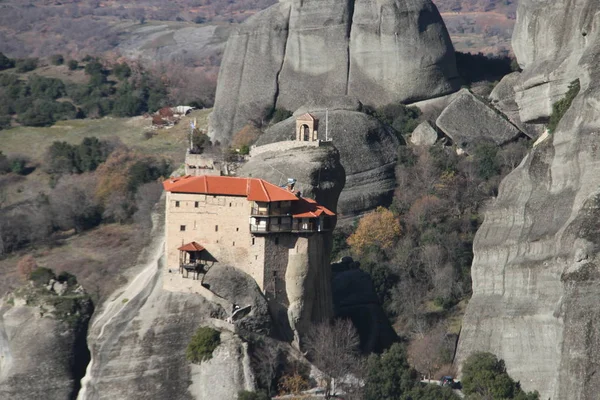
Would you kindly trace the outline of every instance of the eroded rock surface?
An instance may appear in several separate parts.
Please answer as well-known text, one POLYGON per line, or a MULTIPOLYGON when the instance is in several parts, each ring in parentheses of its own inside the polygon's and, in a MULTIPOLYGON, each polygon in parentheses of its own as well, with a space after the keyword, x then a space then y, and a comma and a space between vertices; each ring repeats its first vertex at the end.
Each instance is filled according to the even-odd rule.
POLYGON ((473 351, 491 351, 505 360, 508 372, 527 390, 539 390, 542 399, 564 400, 571 399, 591 400, 596 398, 600 380, 597 371, 600 355, 600 312, 594 304, 600 300, 600 232, 598 225, 600 214, 600 124, 597 111, 600 100, 600 18, 600 4, 594 1, 576 0, 565 3, 525 0, 519 3, 518 29, 513 40, 524 43, 516 52, 527 76, 554 66, 570 77, 578 76, 581 81, 581 91, 551 136, 532 150, 523 163, 502 181, 498 197, 486 213, 485 220, 474 241, 474 260, 472 268, 473 292, 464 320, 457 355, 459 364, 473 351), (558 66, 547 58, 557 54, 566 63, 565 57, 574 57, 576 62, 558 66), (530 51, 524 47, 525 40, 532 39, 530 51))
MULTIPOLYGON (((226 299, 238 307, 243 315, 235 319, 235 325, 245 330, 268 335, 270 333, 272 321, 270 316, 267 302, 253 278, 235 267, 216 264, 209 269, 203 279, 203 283, 209 287, 212 292, 226 299), (250 307, 247 311, 242 309, 250 307)), ((227 310, 226 311, 231 312, 234 310, 227 310)))
POLYGON ((595 32, 598 28, 595 14, 598 10, 598 2, 594 0, 575 0, 560 2, 554 2, 547 0, 528 0, 519 2, 517 14, 518 16, 513 35, 512 46, 523 72, 515 88, 516 92, 516 101, 519 105, 521 120, 525 122, 545 122, 552 111, 552 104, 562 98, 567 91, 569 83, 578 77, 577 68, 582 56, 593 44, 595 32))
MULTIPOLYGON (((335 110, 329 112, 329 130, 328 137, 339 152, 340 161, 346 176, 345 185, 340 197, 337 209, 341 221, 350 221, 354 216, 383 204, 390 204, 395 186, 395 169, 397 157, 398 140, 390 127, 385 126, 376 119, 358 111, 335 110)), ((293 137, 295 130, 295 118, 290 118, 271 127, 259 138, 257 145, 265 144, 289 140, 293 137)), ((319 138, 324 139, 325 134, 324 130, 325 110, 314 110, 309 110, 320 122, 319 138)), ((328 175, 324 174, 325 183, 330 179, 328 175)), ((313 179, 317 178, 318 183, 318 175, 313 175, 313 179)), ((281 158, 289 156, 291 151, 281 158)), ((269 168, 265 168, 267 174, 269 168)), ((323 204, 329 204, 325 200, 323 204)))
POLYGON ((483 141, 489 141, 498 145, 506 143, 518 137, 521 133, 517 128, 504 118, 496 111, 465 89, 461 91, 441 114, 435 123, 446 135, 450 137, 457 146, 462 149, 468 151, 472 150, 474 146, 483 141))
POLYGON ((76 396, 79 389, 79 382, 89 358, 86 346, 87 323, 93 310, 91 302, 86 295, 72 295, 67 299, 40 289, 33 293, 34 288, 30 285, 20 289, 21 295, 13 294, 6 296, 0 307, 0 399, 27 400, 69 400, 76 396), (73 314, 62 313, 62 305, 73 314), (71 310, 71 303, 76 307, 71 310), (30 305, 26 304, 26 297, 30 305))
POLYGON ((231 34, 221 65, 215 103, 215 109, 211 117, 211 137, 226 142, 250 120, 260 118, 266 110, 274 107, 295 110, 316 96, 354 96, 366 104, 378 106, 396 102, 416 101, 443 95, 457 90, 459 83, 454 56, 454 50, 443 22, 436 8, 430 0, 350 0, 286 0, 272 6, 249 19, 231 34))
POLYGON ((412 133, 410 138, 410 142, 414 145, 419 146, 432 146, 438 140, 438 135, 435 129, 431 125, 427 120, 419 124, 412 133))

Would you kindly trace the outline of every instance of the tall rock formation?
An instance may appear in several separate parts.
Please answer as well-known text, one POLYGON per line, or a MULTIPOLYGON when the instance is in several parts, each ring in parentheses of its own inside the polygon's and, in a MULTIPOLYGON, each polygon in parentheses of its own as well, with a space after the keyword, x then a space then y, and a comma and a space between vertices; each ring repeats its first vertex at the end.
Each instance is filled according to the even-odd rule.
POLYGON ((294 111, 313 97, 322 95, 335 96, 352 95, 370 106, 379 106, 395 102, 417 101, 453 92, 460 86, 454 58, 454 50, 443 22, 436 8, 430 0, 283 0, 252 17, 230 35, 219 75, 214 111, 211 117, 211 137, 225 142, 250 120, 258 119, 269 109, 276 107, 294 111))
MULTIPOLYGON (((552 88, 576 78, 580 79, 581 91, 551 136, 532 150, 520 166, 502 181, 498 197, 486 212, 485 221, 474 239, 473 294, 465 315, 456 361, 461 364, 473 351, 491 351, 506 361, 508 372, 528 390, 539 390, 542 399, 596 399, 600 380, 597 367, 600 362, 600 311, 597 306, 600 296, 600 122, 598 116, 600 97, 600 4, 595 0, 575 0, 560 2, 548 0, 522 0, 519 4, 518 22, 513 41, 519 61, 524 68, 522 76, 540 79, 537 86, 530 80, 527 87, 517 87, 517 99, 521 105, 539 102, 550 105, 556 96, 552 88)), ((521 110, 521 118, 533 109, 526 107, 521 110)))
MULTIPOLYGON (((345 185, 337 204, 338 217, 344 222, 350 222, 357 215, 380 205, 390 204, 395 184, 395 169, 397 158, 398 140, 390 127, 384 125, 377 119, 359 111, 361 106, 359 102, 353 103, 347 98, 337 98, 335 107, 328 112, 328 138, 339 152, 339 161, 345 172, 345 185)), ((294 135, 296 118, 292 117, 271 127, 258 139, 257 144, 262 145, 288 140, 294 135)), ((331 185, 333 168, 328 168, 324 170, 316 170, 311 179, 303 182, 312 182, 322 189, 315 192, 318 200, 328 207, 332 205, 318 194, 331 185)), ((325 105, 311 104, 303 106, 299 112, 309 112, 320 121, 319 139, 324 139, 325 133, 324 124, 326 117, 325 105)), ((297 170, 295 166, 304 164, 302 162, 290 165, 292 174, 297 170)), ((287 157, 295 157, 289 153, 280 155, 279 159, 283 161, 287 157)), ((329 103, 333 105, 334 99, 328 99, 329 103)), ((271 168, 265 168, 266 172, 271 168)))

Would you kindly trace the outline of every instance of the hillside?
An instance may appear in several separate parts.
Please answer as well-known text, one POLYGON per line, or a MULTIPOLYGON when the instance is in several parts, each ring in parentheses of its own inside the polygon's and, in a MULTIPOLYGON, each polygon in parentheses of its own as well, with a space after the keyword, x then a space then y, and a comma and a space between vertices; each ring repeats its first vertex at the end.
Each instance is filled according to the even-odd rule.
MULTIPOLYGON (((27 5, 17 0, 5 0, 0 5, 0 51, 14 57, 47 56, 60 52, 66 56, 80 57, 86 54, 99 54, 107 52, 114 52, 132 57, 144 57, 156 62, 175 63, 189 67, 200 67, 213 73, 217 70, 230 26, 240 23, 255 13, 275 3, 273 0, 216 0, 212 1, 192 0, 179 0, 166 3, 158 0, 144 0, 128 3, 94 0, 42 1, 27 5)), ((463 51, 496 53, 510 49, 510 38, 515 17, 516 1, 472 0, 436 0, 436 4, 440 10, 458 50, 463 51)))

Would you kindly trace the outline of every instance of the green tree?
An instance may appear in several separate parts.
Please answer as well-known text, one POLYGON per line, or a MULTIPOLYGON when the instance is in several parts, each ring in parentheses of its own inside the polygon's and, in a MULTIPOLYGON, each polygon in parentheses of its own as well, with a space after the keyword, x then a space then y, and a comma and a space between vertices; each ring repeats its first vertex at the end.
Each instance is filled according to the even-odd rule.
POLYGON ((55 54, 50 57, 50 62, 54 65, 62 65, 64 62, 64 56, 60 54, 55 54))
POLYGON ((471 355, 465 362, 463 366, 463 377, 462 381, 463 391, 466 395, 473 395, 473 398, 481 398, 492 400, 517 399, 538 400, 540 395, 536 392, 530 393, 523 392, 518 382, 515 382, 508 374, 503 360, 499 359, 493 354, 485 352, 479 352, 471 355))
POLYGON ((479 143, 475 148, 473 156, 476 164, 477 172, 480 178, 486 180, 500 173, 500 167, 497 162, 496 156, 498 151, 498 146, 492 143, 485 142, 483 143, 479 143))
POLYGON ((119 97, 114 101, 113 108, 113 114, 119 117, 130 117, 138 115, 144 111, 144 104, 141 99, 131 94, 127 94, 119 97))
POLYGON ((108 142, 102 141, 95 137, 85 137, 81 144, 74 149, 75 163, 76 169, 80 172, 86 172, 93 171, 102 163, 106 160, 112 149, 108 142))
POLYGON ((1 52, 0 53, 0 71, 6 69, 13 68, 15 64, 14 61, 6 56, 1 52))
POLYGON ((28 72, 36 69, 38 65, 38 59, 36 58, 24 58, 26 59, 21 59, 17 60, 15 64, 17 72, 22 73, 28 72))
POLYGON ((75 147, 67 142, 54 141, 48 149, 46 153, 46 157, 45 168, 48 173, 55 174, 73 173, 77 171, 75 159, 75 147))
POLYGON ((74 59, 70 60, 69 59, 68 65, 68 69, 72 71, 77 70, 79 68, 79 64, 77 60, 72 60, 74 59))
POLYGON ((367 365, 367 375, 365 385, 365 400, 403 400, 405 394, 409 393, 418 382, 416 371, 409 366, 403 346, 397 343, 380 355, 373 354, 368 358, 367 365))
POLYGON ((131 75, 131 69, 127 63, 123 62, 123 63, 116 64, 113 68, 113 73, 119 80, 123 81, 130 77, 131 75))
POLYGON ((212 357, 213 351, 217 348, 220 343, 220 332, 210 327, 200 327, 195 333, 187 347, 186 352, 186 357, 188 361, 198 364, 204 361, 210 360, 212 357))

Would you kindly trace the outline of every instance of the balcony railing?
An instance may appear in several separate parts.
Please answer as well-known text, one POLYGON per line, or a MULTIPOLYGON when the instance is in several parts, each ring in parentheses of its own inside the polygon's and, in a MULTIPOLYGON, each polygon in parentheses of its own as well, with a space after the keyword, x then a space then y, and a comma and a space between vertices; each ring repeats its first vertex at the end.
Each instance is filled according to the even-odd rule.
POLYGON ((291 211, 290 209, 282 209, 284 208, 266 210, 264 209, 261 210, 253 207, 251 210, 251 215, 254 216, 285 216, 290 215, 291 211))

